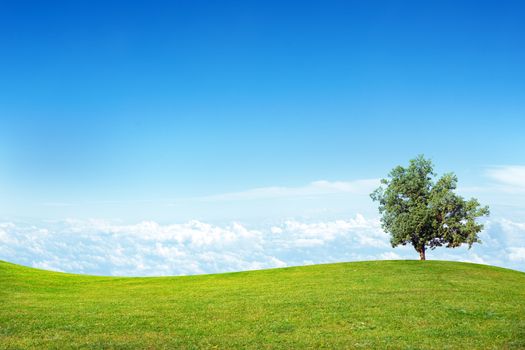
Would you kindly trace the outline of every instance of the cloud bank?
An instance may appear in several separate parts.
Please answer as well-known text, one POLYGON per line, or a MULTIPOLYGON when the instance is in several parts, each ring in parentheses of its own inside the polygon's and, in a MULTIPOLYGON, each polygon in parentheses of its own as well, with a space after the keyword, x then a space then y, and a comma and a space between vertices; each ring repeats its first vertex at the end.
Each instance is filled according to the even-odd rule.
MULTIPOLYGON (((382 232, 378 218, 368 219, 358 213, 354 218, 313 222, 292 219, 260 227, 250 227, 236 222, 226 225, 215 225, 195 220, 180 224, 163 225, 153 221, 145 221, 130 225, 98 220, 70 220, 30 224, 6 222, 0 224, 0 259, 35 267, 60 271, 104 275, 144 276, 197 274, 248 270, 310 264, 357 260, 418 258, 411 247, 390 248, 388 233, 382 232)), ((484 244, 476 246, 472 249, 460 248, 452 250, 444 248, 429 252, 429 258, 477 262, 525 270, 525 223, 503 220, 487 221, 487 229, 480 235, 484 244)))

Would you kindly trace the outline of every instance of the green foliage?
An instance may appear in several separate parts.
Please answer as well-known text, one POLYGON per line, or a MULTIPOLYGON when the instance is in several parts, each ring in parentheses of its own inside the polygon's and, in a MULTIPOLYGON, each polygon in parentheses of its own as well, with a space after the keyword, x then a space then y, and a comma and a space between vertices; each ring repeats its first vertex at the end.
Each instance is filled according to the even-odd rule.
POLYGON ((525 349, 525 273, 482 265, 437 261, 377 261, 310 266, 215 275, 147 278, 126 278, 73 275, 37 270, 0 262, 0 349, 462 349, 525 349))
POLYGON ((383 229, 391 234, 391 242, 392 246, 411 244, 420 253, 421 259, 425 259, 425 252, 427 248, 433 249, 444 245, 448 247, 457 247, 464 243, 468 244, 469 248, 475 243, 480 243, 478 233, 483 229, 483 225, 477 222, 477 218, 490 215, 488 206, 481 207, 476 199, 465 200, 454 192, 457 186, 457 177, 452 173, 447 173, 437 180, 433 168, 432 162, 421 155, 410 161, 410 165, 406 168, 398 166, 389 173, 389 178, 380 180, 382 185, 371 194, 372 199, 379 202, 379 210, 382 216, 381 220, 383 229))

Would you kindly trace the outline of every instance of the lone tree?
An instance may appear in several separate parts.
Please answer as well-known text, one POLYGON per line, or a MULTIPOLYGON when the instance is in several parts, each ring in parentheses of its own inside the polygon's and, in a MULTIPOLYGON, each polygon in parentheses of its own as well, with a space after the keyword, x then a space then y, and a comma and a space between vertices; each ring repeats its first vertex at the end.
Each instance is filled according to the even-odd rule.
POLYGON ((464 243, 468 244, 469 248, 475 243, 481 243, 477 234, 482 230, 484 226, 476 222, 476 218, 490 215, 488 206, 481 207, 477 199, 466 200, 454 192, 457 186, 457 177, 452 173, 447 173, 438 179, 433 171, 433 164, 429 159, 425 159, 422 154, 410 161, 410 165, 406 168, 398 166, 389 173, 388 178, 380 180, 382 185, 371 194, 372 199, 379 202, 379 210, 383 229, 391 234, 391 242, 392 246, 411 244, 419 254, 421 260, 425 260, 425 252, 428 248, 433 249, 445 245, 450 248, 457 247, 464 243))

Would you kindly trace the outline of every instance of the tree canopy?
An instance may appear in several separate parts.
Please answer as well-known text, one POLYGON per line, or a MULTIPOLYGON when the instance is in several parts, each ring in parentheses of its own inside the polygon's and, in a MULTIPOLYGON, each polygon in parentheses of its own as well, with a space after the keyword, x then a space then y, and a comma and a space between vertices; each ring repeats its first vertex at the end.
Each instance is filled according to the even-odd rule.
POLYGON ((476 198, 466 200, 454 192, 457 187, 458 178, 452 173, 446 173, 438 179, 433 169, 432 161, 421 155, 411 160, 408 167, 397 166, 389 174, 387 179, 381 179, 381 186, 371 194, 371 198, 379 203, 379 209, 383 229, 391 235, 391 242, 392 246, 411 244, 420 255, 421 261, 426 259, 425 252, 427 248, 433 249, 442 246, 453 248, 465 243, 470 247, 475 243, 481 243, 478 234, 484 226, 475 220, 480 217, 489 215, 489 206, 481 206, 476 198))

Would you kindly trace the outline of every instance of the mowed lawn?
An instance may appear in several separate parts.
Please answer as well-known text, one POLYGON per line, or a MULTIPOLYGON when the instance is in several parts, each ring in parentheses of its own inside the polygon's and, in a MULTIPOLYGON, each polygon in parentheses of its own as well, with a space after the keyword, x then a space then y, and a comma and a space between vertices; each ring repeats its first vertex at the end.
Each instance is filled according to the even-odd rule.
POLYGON ((437 261, 375 261, 310 266, 226 274, 180 277, 132 278, 98 277, 48 272, 0 262, 0 349, 44 348, 63 349, 73 348, 210 349, 268 349, 321 348, 344 349, 525 349, 525 273, 474 264, 437 261))

